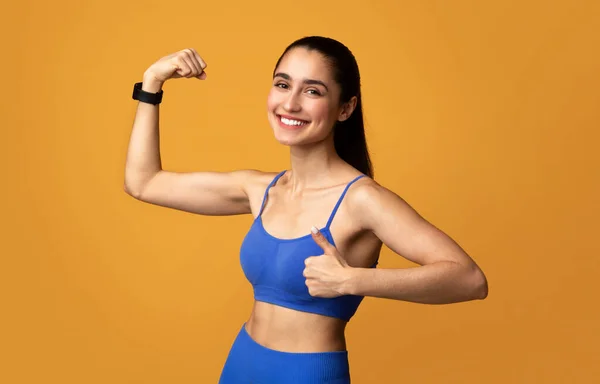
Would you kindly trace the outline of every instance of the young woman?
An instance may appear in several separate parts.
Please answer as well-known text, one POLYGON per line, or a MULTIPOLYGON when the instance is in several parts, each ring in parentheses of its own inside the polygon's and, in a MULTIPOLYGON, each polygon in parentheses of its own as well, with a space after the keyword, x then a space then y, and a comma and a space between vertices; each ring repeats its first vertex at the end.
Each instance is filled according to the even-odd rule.
POLYGON ((268 120, 277 140, 290 148, 291 169, 279 172, 246 171, 177 173, 162 169, 159 151, 159 103, 162 97, 161 87, 168 79, 180 77, 206 79, 206 64, 194 49, 186 49, 160 59, 146 70, 142 83, 136 84, 133 98, 139 100, 128 151, 125 175, 125 191, 140 201, 204 215, 252 214, 255 219, 242 243, 240 259, 243 270, 254 290, 254 306, 249 318, 241 327, 222 370, 220 383, 307 383, 350 383, 350 377, 344 332, 346 325, 357 309, 364 296, 437 304, 483 299, 487 296, 487 281, 481 270, 456 242, 423 218, 399 196, 374 181, 364 133, 359 70, 354 56, 342 43, 329 38, 314 36, 297 40, 286 48, 275 67, 272 86, 267 99, 268 120), (421 266, 405 269, 375 269, 382 244, 421 266))

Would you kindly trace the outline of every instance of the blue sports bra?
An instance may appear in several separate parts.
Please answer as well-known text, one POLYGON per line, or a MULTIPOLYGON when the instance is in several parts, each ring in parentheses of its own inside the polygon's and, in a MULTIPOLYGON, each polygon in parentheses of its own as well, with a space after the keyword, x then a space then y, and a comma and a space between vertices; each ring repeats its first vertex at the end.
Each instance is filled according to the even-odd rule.
MULTIPOLYGON (((291 239, 279 239, 269 234, 263 226, 261 215, 270 189, 285 172, 285 170, 276 176, 266 189, 260 211, 240 246, 240 260, 243 272, 253 287, 255 300, 265 302, 300 311, 314 313, 341 319, 347 321, 353 316, 364 296, 348 295, 333 298, 324 298, 314 297, 309 294, 303 274, 305 266, 304 261, 307 257, 320 255, 324 252, 314 241, 311 234, 291 239)), ((325 228, 319 230, 335 247, 335 243, 330 231, 330 225, 349 187, 356 181, 366 175, 360 175, 347 184, 331 214, 325 228)), ((371 267, 376 267, 376 263, 371 267)))

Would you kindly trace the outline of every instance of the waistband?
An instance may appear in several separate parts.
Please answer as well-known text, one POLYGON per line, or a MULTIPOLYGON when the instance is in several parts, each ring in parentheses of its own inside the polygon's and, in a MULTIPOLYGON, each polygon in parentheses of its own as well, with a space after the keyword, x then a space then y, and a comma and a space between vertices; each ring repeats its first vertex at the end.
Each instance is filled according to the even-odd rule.
POLYGON ((244 322, 239 333, 237 342, 239 342, 246 346, 246 352, 251 356, 251 360, 255 361, 254 368, 257 369, 259 377, 284 378, 282 377, 293 378, 294 382, 305 383, 338 382, 337 380, 349 378, 349 374, 348 351, 314 352, 286 352, 271 349, 260 344, 253 339, 248 333, 246 329, 246 323, 244 322))

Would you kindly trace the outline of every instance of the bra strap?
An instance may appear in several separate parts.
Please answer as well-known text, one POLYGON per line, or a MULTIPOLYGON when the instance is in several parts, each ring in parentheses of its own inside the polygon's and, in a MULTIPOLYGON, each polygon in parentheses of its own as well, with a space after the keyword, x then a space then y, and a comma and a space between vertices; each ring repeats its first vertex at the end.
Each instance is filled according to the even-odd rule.
POLYGON ((275 176, 275 177, 271 182, 266 189, 263 199, 262 203, 261 208, 257 217, 260 217, 264 208, 269 190, 278 180, 286 171, 287 170, 284 170, 275 176))
POLYGON ((326 228, 329 228, 334 217, 346 193, 351 185, 359 179, 365 176, 364 174, 358 176, 350 182, 348 183, 340 197, 337 202, 332 212, 326 225, 326 228))

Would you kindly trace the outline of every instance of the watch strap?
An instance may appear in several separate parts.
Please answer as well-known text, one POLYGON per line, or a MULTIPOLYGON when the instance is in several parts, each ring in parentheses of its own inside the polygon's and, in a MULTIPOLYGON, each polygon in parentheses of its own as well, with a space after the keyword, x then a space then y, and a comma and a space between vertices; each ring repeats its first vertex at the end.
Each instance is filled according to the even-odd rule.
POLYGON ((142 90, 142 82, 137 82, 139 83, 135 83, 132 96, 133 99, 146 103, 156 105, 161 103, 163 94, 162 88, 158 93, 153 93, 142 90))

